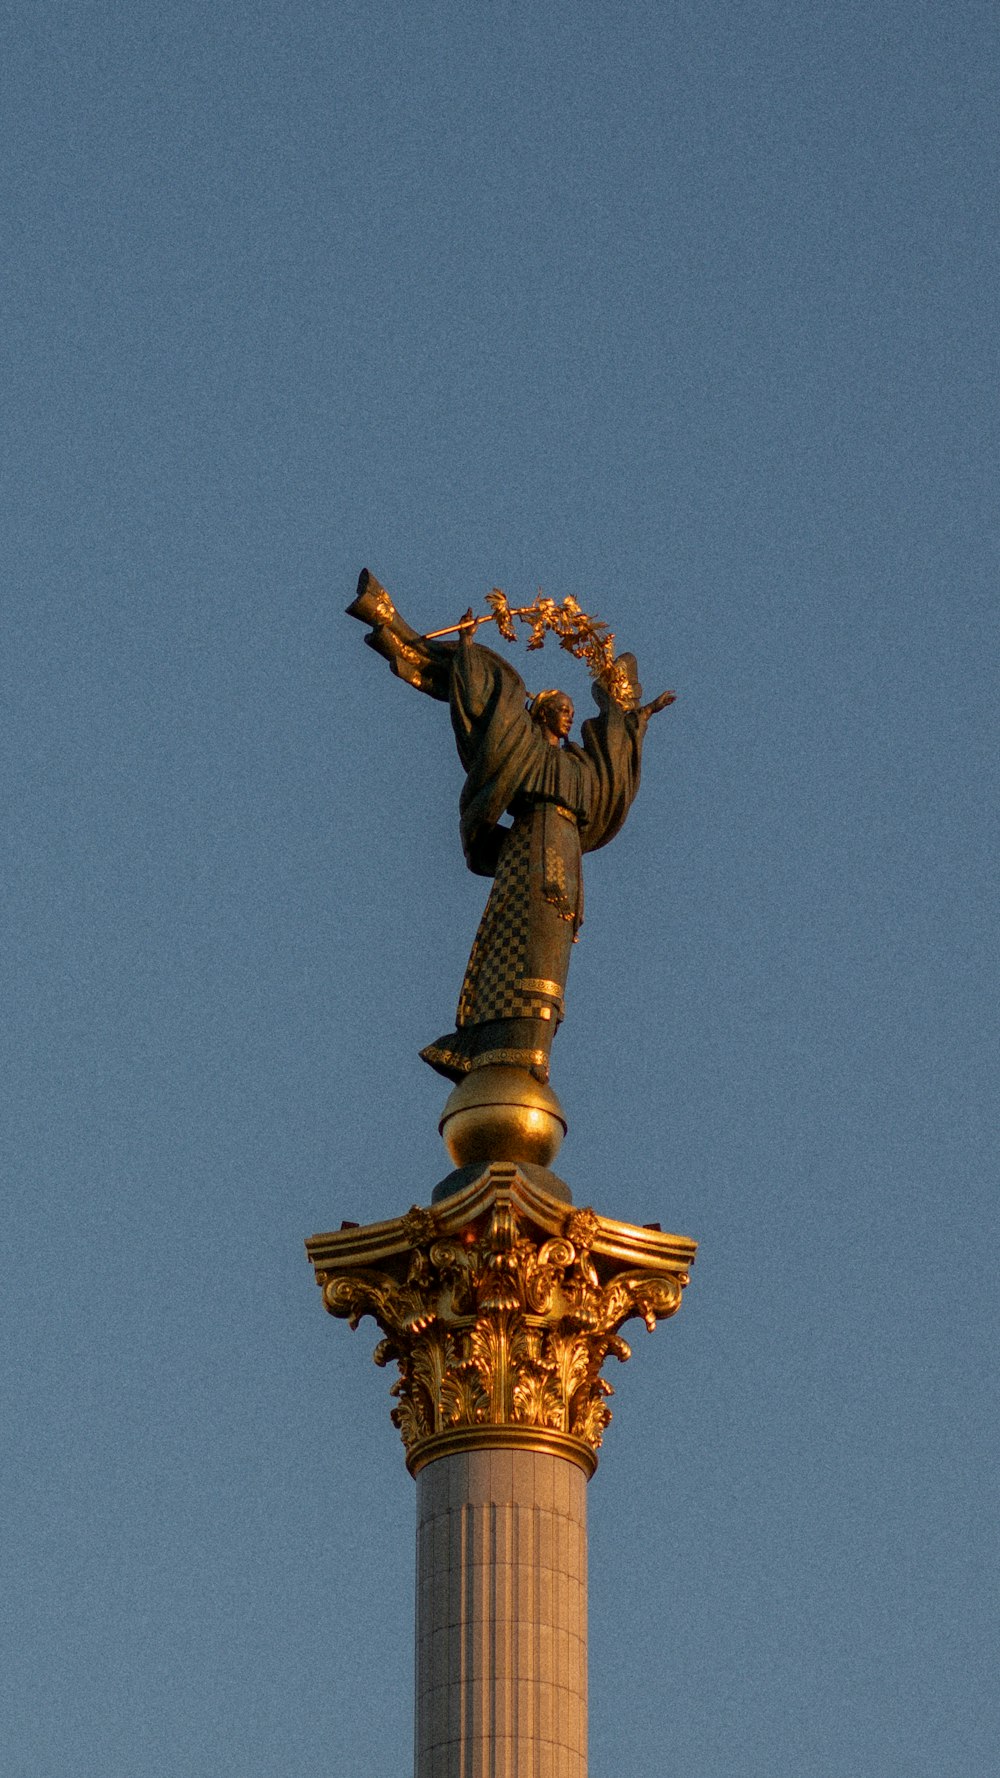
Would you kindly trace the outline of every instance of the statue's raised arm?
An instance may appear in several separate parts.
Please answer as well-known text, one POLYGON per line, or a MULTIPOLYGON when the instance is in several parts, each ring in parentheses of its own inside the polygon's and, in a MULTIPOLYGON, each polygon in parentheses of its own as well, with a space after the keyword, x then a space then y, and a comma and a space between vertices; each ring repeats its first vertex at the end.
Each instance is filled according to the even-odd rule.
POLYGON ((442 701, 448 701, 451 661, 456 645, 429 641, 411 628, 399 615, 389 594, 368 570, 363 569, 359 578, 356 597, 347 608, 347 614, 369 625, 371 631, 365 638, 366 644, 388 661, 394 674, 416 688, 442 701))
MULTIPOLYGON (((570 953, 583 920, 582 853, 606 845, 621 828, 638 788, 643 737, 650 715, 674 697, 671 692, 643 708, 633 656, 612 657, 606 640, 607 672, 593 684, 599 714, 583 724, 581 746, 568 740, 575 711, 567 695, 550 687, 529 698, 519 673, 501 656, 473 640, 478 622, 470 613, 456 627, 457 641, 422 636, 401 620, 387 591, 365 570, 348 613, 371 626, 366 641, 409 685, 449 704, 454 735, 466 777, 460 801, 462 843, 469 869, 495 879, 472 949, 460 995, 455 1029, 420 1052, 429 1064, 454 1082, 486 1067, 516 1067, 546 1083, 553 1035, 562 1019, 570 953)), ((598 628, 568 600, 579 635, 598 628)), ((510 611, 503 601, 502 633, 511 638, 510 611)))

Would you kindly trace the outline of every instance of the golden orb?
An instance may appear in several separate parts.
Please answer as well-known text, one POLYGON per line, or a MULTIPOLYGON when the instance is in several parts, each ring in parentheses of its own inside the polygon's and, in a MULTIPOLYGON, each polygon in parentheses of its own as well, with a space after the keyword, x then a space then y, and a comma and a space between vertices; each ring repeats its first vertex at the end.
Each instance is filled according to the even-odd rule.
POLYGON ((557 1153, 567 1129, 566 1117, 554 1091, 534 1078, 527 1070, 507 1065, 491 1065, 471 1071, 453 1090, 445 1105, 438 1128, 455 1167, 489 1161, 529 1162, 547 1168, 557 1153))

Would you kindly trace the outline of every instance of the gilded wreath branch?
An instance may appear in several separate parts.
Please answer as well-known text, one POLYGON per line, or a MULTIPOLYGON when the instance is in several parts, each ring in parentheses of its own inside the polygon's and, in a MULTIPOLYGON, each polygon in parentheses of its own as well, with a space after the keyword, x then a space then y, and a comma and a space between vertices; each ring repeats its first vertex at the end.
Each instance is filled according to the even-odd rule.
MULTIPOLYGON (((485 598, 491 612, 471 620, 473 631, 482 624, 495 622, 502 637, 509 642, 517 642, 516 619, 531 628, 527 646, 529 651, 541 649, 549 632, 558 637, 560 646, 586 663, 593 677, 604 686, 611 698, 623 709, 633 709, 636 703, 635 687, 626 667, 614 654, 614 634, 603 621, 586 614, 570 594, 560 604, 540 593, 533 604, 513 607, 501 589, 495 588, 485 598)), ((428 634, 422 639, 428 641, 459 632, 471 626, 459 623, 428 634)))

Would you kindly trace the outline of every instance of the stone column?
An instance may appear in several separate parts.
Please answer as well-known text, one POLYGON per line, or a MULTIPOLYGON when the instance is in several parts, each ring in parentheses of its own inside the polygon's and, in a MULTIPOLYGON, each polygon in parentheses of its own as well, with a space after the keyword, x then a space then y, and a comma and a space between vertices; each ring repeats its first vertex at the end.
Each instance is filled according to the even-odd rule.
POLYGON ((415 1778, 587 1778, 587 1659, 586 1474, 578 1465, 550 1453, 515 1449, 474 1449, 429 1462, 417 1476, 416 1675, 415 1778))
POLYGON ((586 1778, 586 1488, 610 1414, 603 1364, 631 1355, 618 1329, 634 1316, 651 1328, 678 1309, 696 1246, 689 1239, 604 1218, 555 1196, 518 1163, 492 1162, 464 1167, 438 1201, 391 1221, 312 1237, 306 1244, 328 1312, 355 1325, 369 1313, 383 1332, 374 1360, 398 1367, 393 1413, 418 1490, 416 1778, 586 1778))

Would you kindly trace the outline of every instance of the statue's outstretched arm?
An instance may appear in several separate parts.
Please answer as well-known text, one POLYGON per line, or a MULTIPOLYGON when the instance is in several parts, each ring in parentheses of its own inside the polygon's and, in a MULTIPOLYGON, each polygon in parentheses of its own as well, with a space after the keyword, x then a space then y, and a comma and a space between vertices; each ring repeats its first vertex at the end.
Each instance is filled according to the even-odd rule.
POLYGON ((642 713, 648 717, 661 711, 676 701, 676 693, 670 689, 662 693, 654 700, 642 707, 642 713))
POLYGON ((438 700, 448 701, 450 670, 457 644, 428 641, 401 618, 389 594, 368 570, 364 569, 360 575, 355 600, 346 608, 348 614, 371 626, 365 642, 390 663, 393 673, 408 683, 438 700))
POLYGON ((639 679, 635 654, 625 652, 613 663, 620 688, 614 697, 610 696, 608 686, 599 678, 592 683, 592 694, 603 719, 614 718, 620 709, 645 720, 676 701, 676 693, 669 689, 648 703, 642 704, 642 689, 639 679))

